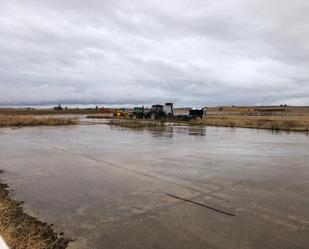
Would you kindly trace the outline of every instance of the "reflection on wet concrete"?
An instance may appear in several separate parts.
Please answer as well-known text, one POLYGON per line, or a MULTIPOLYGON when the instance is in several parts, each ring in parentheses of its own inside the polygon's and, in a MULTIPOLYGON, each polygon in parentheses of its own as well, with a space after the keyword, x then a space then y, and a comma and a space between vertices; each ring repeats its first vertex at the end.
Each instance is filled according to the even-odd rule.
POLYGON ((111 126, 110 130, 119 130, 117 131, 123 130, 134 131, 132 132, 141 131, 145 131, 150 134, 154 137, 158 137, 173 138, 175 134, 176 135, 181 133, 184 134, 195 136, 206 136, 206 127, 204 126, 182 126, 179 125, 175 126, 156 127, 138 128, 124 128, 115 126, 111 126))
POLYGON ((56 228, 77 239, 70 247, 75 248, 250 248, 309 248, 309 218, 309 137, 300 133, 273 133, 269 131, 207 127, 170 126, 140 130, 102 125, 83 125, 75 127, 45 127, 16 129, 0 129, 0 158, 1 166, 5 171, 3 178, 11 186, 17 199, 25 201, 27 211, 43 220, 53 224, 56 228), (235 213, 236 217, 229 217, 193 204, 170 198, 166 193, 173 194, 229 212, 235 213))

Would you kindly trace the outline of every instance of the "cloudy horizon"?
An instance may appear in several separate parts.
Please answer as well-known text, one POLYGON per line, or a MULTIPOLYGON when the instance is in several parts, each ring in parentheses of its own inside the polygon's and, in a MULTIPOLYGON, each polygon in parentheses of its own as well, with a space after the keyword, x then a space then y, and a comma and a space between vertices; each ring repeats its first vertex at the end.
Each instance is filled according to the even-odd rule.
POLYGON ((305 0, 251 0, 172 0, 168 1, 158 0, 147 1, 137 0, 114 1, 110 0, 68 0, 64 1, 58 0, 2 0, 0 6, 0 106, 27 105, 83 104, 122 105, 148 105, 152 103, 174 102, 178 106, 249 105, 309 105, 309 14, 309 2, 305 0))

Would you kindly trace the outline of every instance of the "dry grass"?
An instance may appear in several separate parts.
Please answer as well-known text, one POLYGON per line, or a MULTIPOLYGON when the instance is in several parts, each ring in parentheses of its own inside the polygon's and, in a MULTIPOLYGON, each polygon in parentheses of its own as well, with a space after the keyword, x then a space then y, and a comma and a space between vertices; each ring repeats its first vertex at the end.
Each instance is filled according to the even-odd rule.
POLYGON ((51 109, 36 109, 16 108, 0 108, 0 115, 57 115, 62 114, 60 115, 73 114, 100 114, 100 111, 95 109, 85 109, 81 108, 77 109, 72 109, 64 110, 60 111, 51 109))
POLYGON ((30 126, 46 126, 67 125, 71 125, 78 124, 78 119, 68 118, 45 117, 40 117, 36 116, 36 117, 29 115, 0 115, 0 127, 10 127, 17 126, 15 127, 30 126))
POLYGON ((22 203, 12 200, 9 196, 9 192, 6 184, 0 183, 0 234, 3 238, 10 248, 19 249, 63 249, 67 247, 70 240, 66 238, 65 239, 61 233, 61 235, 54 232, 51 226, 45 223, 38 221, 37 219, 26 214, 23 211, 22 203))
POLYGON ((114 125, 131 128, 156 127, 163 126, 167 122, 179 123, 183 123, 191 125, 208 125, 213 126, 234 127, 247 128, 266 129, 275 130, 294 131, 309 132, 309 116, 296 116, 292 117, 272 116, 262 116, 228 115, 209 115, 203 119, 197 119, 189 121, 181 121, 176 119, 172 120, 143 120, 137 119, 133 120, 127 119, 115 120, 111 120, 109 124, 114 125))
POLYGON ((300 131, 309 132, 309 116, 293 117, 269 116, 236 116, 230 115, 232 116, 207 116, 204 120, 196 121, 195 124, 204 124, 214 126, 238 127, 247 128, 268 129, 275 130, 296 131, 300 131))

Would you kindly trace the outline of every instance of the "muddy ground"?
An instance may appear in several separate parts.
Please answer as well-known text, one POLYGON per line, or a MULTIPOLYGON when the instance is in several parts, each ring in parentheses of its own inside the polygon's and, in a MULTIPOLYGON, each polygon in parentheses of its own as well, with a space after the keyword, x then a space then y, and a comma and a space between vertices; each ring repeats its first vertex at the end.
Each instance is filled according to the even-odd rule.
MULTIPOLYGON (((9 248, 13 248, 38 249, 42 248, 51 249, 64 249, 68 246, 70 239, 64 237, 62 233, 58 234, 53 231, 52 226, 45 223, 43 223, 36 218, 29 215, 24 212, 23 207, 23 203, 12 199, 10 193, 8 185, 0 182, 0 234, 2 238, 5 242, 9 248)), ((0 175, 4 171, 0 170, 0 175)))

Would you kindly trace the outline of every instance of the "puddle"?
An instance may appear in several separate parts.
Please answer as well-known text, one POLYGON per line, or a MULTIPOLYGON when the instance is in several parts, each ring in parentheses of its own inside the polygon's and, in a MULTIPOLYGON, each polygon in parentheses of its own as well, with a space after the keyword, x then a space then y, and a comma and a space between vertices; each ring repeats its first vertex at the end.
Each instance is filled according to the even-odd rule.
POLYGON ((309 215, 309 200, 308 196, 309 182, 309 137, 300 133, 273 133, 269 131, 248 129, 183 126, 169 126, 138 130, 113 126, 92 124, 66 127, 36 127, 13 130, 9 129, 0 129, 0 155, 1 167, 5 172, 2 178, 13 188, 15 198, 25 201, 26 211, 42 220, 54 224, 55 228, 78 240, 71 247, 74 248, 239 248, 244 240, 249 241, 245 248, 259 248, 261 241, 271 234, 274 240, 266 242, 263 247, 284 248, 308 248, 309 240, 307 236, 309 215), (208 210, 168 197, 166 192, 227 210, 236 211, 236 217, 227 218, 208 210))

